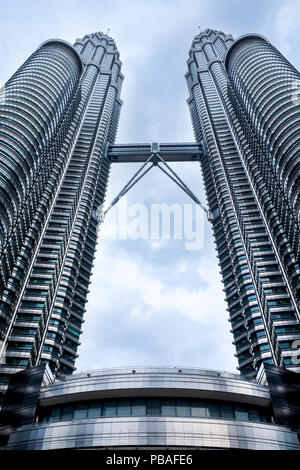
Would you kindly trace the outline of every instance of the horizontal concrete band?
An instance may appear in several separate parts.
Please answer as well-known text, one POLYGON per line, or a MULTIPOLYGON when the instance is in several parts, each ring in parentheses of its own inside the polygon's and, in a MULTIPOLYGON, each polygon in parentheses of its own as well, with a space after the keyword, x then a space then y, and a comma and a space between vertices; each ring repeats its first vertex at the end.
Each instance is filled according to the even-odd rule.
POLYGON ((142 368, 130 369, 113 369, 75 375, 56 382, 42 389, 40 397, 40 406, 46 406, 75 401, 101 398, 130 397, 143 397, 147 396, 166 397, 204 398, 219 399, 262 406, 268 406, 270 402, 269 392, 267 388, 251 380, 243 378, 239 375, 222 372, 193 369, 159 368, 142 368))

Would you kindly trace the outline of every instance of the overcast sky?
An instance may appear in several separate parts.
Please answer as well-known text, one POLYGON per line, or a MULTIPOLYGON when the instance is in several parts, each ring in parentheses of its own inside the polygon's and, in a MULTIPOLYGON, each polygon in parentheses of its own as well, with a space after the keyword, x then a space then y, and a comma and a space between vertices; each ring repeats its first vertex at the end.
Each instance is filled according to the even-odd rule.
MULTIPOLYGON (((108 32, 116 41, 123 64, 122 69, 125 79, 121 95, 124 102, 119 127, 117 142, 163 142, 194 141, 193 133, 186 101, 188 94, 184 76, 189 47, 200 27, 219 29, 236 37, 251 32, 263 33, 299 70, 300 66, 300 0, 294 0, 26 0, 2 0, 0 14, 1 21, 0 36, 0 80, 4 82, 45 39, 61 38, 73 43, 77 37, 97 31, 108 32)), ((203 249, 196 251, 186 251, 185 246, 186 240, 110 240, 106 238, 99 240, 79 354, 76 364, 78 371, 106 367, 126 365, 166 365, 235 370, 236 362, 220 274, 210 227, 206 222, 203 249)), ((128 195, 127 204, 144 203, 148 209, 152 203, 182 204, 189 203, 188 197, 158 170, 154 168, 128 195)), ((181 163, 173 166, 201 200, 205 201, 199 166, 195 163, 181 163)), ((113 166, 107 196, 107 204, 111 200, 137 169, 136 165, 121 164, 113 166)))

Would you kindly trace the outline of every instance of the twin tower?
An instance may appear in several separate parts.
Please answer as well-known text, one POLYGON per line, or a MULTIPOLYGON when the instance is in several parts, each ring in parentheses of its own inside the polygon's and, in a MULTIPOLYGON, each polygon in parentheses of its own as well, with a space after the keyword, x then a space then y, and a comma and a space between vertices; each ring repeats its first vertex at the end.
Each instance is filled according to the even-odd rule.
MULTIPOLYGON (((73 46, 62 40, 47 40, 31 55, 0 91, 0 341, 1 349, 0 386, 4 391, 12 373, 47 362, 55 375, 73 374, 97 240, 98 208, 103 202, 111 163, 134 154, 133 161, 146 161, 150 146, 142 151, 136 146, 114 146, 121 106, 120 93, 123 79, 118 49, 110 37, 99 32, 77 40, 73 46)), ((193 121, 196 143, 165 149, 162 144, 156 153, 170 161, 197 157, 201 165, 217 250, 240 373, 254 378, 263 362, 300 372, 295 354, 300 336, 300 277, 299 254, 300 188, 300 74, 263 36, 248 34, 236 40, 220 31, 207 29, 195 37, 190 50, 186 77, 189 93, 188 103, 193 121)))

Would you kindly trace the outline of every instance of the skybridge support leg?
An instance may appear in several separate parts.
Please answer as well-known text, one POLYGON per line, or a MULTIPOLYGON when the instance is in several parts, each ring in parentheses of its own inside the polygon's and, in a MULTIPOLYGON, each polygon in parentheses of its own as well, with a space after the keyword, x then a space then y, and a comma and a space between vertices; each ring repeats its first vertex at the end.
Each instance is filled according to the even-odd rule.
POLYGON ((165 161, 158 152, 153 152, 149 157, 136 173, 133 176, 113 200, 108 207, 100 216, 100 221, 103 222, 106 215, 111 208, 144 176, 155 166, 157 167, 164 173, 184 191, 206 214, 209 221, 213 220, 212 214, 208 210, 191 190, 183 181, 177 174, 165 161), (142 171, 148 163, 153 163, 146 170, 142 171), (167 169, 163 168, 159 163, 162 163, 167 169))

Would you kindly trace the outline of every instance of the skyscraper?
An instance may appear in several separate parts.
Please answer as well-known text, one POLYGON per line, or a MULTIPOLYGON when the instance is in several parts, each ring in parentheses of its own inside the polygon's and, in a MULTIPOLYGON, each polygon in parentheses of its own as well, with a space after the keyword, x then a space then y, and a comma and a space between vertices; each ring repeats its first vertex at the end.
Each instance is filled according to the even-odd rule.
POLYGON ((230 82, 229 95, 234 110, 244 133, 239 133, 240 144, 244 149, 244 159, 253 185, 258 196, 286 272, 298 302, 299 298, 300 281, 295 262, 299 263, 299 251, 300 181, 299 177, 300 157, 300 126, 298 117, 300 109, 300 74, 265 38, 252 34, 238 38, 228 52, 225 65, 230 82), (246 138, 247 144, 242 140, 246 138))
POLYGON ((293 341, 300 338, 299 313, 299 277, 297 223, 298 198, 299 188, 296 169, 300 165, 297 150, 297 107, 291 102, 289 84, 300 75, 266 40, 251 35, 235 42, 231 36, 218 31, 207 29, 194 38, 189 54, 187 80, 190 93, 189 104, 197 143, 204 139, 207 154, 200 160, 210 210, 213 215, 213 227, 240 372, 249 376, 254 376, 262 362, 283 365, 299 372, 299 366, 293 362, 293 341), (276 111, 273 115, 268 107, 276 111))
POLYGON ((0 321, 2 362, 0 380, 4 387, 11 374, 29 366, 48 362, 54 374, 71 374, 74 367, 96 243, 97 208, 104 198, 110 165, 106 155, 106 145, 115 139, 121 103, 119 96, 122 83, 121 64, 115 43, 109 36, 96 32, 76 41, 74 47, 61 40, 46 41, 29 58, 12 77, 3 89, 0 110, 0 142, 1 148, 0 175, 1 179, 0 198, 1 288, 0 321))
POLYGON ((1 330, 5 360, 1 367, 3 388, 10 381, 0 412, 0 448, 15 449, 117 448, 180 449, 299 449, 299 376, 286 368, 299 372, 299 367, 292 359, 293 340, 300 338, 299 307, 297 292, 299 277, 297 227, 298 196, 297 169, 297 122, 284 85, 286 75, 297 77, 288 62, 262 38, 253 35, 234 42, 230 35, 208 29, 196 36, 191 47, 186 77, 190 93, 189 104, 197 143, 114 144, 120 109, 121 65, 115 44, 108 36, 98 33, 77 40, 74 47, 62 41, 47 41, 31 56, 6 85, 1 103, 1 168, 0 216, 2 283, 1 330), (96 243, 97 208, 103 202, 111 162, 145 162, 113 202, 153 167, 165 164, 163 171, 206 211, 213 227, 241 374, 174 367, 144 367, 101 370, 60 378, 73 372, 96 243), (209 207, 209 212, 166 162, 200 160, 209 207), (259 103, 257 74, 261 74, 262 109, 259 103), (269 102, 265 77, 269 77, 272 90, 269 102))
MULTIPOLYGON (((1 108, 1 191, 0 195, 1 289, 0 319, 2 362, 0 379, 4 387, 11 373, 46 361, 56 375, 73 373, 97 238, 97 209, 104 199, 111 161, 119 161, 129 155, 129 161, 144 161, 156 147, 132 145, 113 146, 121 107, 120 92, 122 83, 121 64, 114 41, 106 35, 95 33, 75 42, 74 47, 61 40, 46 40, 11 78, 2 91, 1 108)), ((189 104, 197 142, 206 151, 201 153, 201 164, 213 226, 240 371, 244 375, 254 377, 263 361, 300 370, 292 359, 293 340, 300 338, 299 318, 298 207, 296 114, 287 91, 300 74, 265 39, 251 34, 235 42, 231 36, 218 31, 207 30, 196 36, 191 47, 186 78, 190 92, 189 104), (257 72, 261 75, 262 108, 258 105, 257 72), (260 112, 272 104, 276 116, 260 112), (270 81, 265 81, 265 75, 272 69, 270 81), (276 135, 276 146, 269 141, 276 135), (268 86, 272 102, 268 102, 268 86), (263 61, 264 67, 255 66, 263 61)), ((159 152, 171 161, 194 158, 195 145, 158 145, 159 152)))

